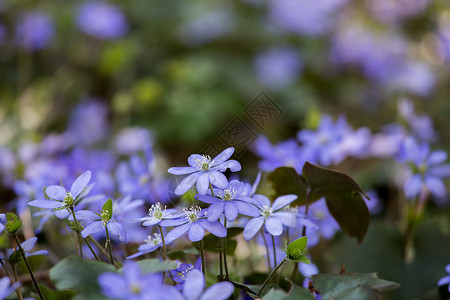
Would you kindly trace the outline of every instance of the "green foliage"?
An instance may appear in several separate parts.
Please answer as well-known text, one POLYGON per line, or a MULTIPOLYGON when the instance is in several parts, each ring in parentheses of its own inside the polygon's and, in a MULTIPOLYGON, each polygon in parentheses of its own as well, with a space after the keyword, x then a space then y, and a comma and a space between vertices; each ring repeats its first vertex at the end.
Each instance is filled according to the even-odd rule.
POLYGON ((69 300, 73 298, 77 293, 76 291, 70 290, 59 290, 55 291, 44 285, 39 285, 40 290, 45 300, 69 300))
POLYGON ((106 201, 103 206, 102 209, 101 215, 103 220, 110 220, 112 217, 113 212, 113 208, 112 199, 110 199, 106 201))
POLYGON ((306 236, 295 240, 289 244, 286 250, 286 254, 288 259, 292 261, 305 263, 310 264, 310 263, 309 259, 305 256, 303 255, 306 250, 307 244, 307 238, 306 236))
POLYGON ((50 269, 50 278, 58 290, 64 290, 69 289, 79 292, 73 299, 76 300, 101 299, 108 299, 101 294, 97 279, 99 275, 105 272, 113 272, 114 268, 112 265, 101 262, 80 259, 79 257, 73 256, 69 256, 50 269))
POLYGON ((142 273, 150 273, 159 272, 176 269, 178 265, 176 262, 172 261, 161 261, 158 259, 146 259, 137 262, 141 269, 142 273))
MULTIPOLYGON (((243 228, 239 228, 235 227, 235 228, 227 228, 226 245, 226 251, 227 255, 233 255, 235 250, 237 246, 237 240, 232 239, 243 232, 243 228)), ((205 251, 216 253, 219 253, 219 244, 220 238, 212 234, 207 234, 203 239, 203 246, 205 251)), ((193 242, 194 247, 198 250, 200 249, 200 242, 193 242)))
POLYGON ((287 293, 281 290, 275 289, 273 288, 261 298, 264 300, 294 300, 298 299, 305 300, 313 300, 315 299, 311 293, 306 289, 298 286, 297 285, 293 285, 290 291, 287 293))
POLYGON ((6 227, 7 232, 10 234, 14 234, 21 228, 22 224, 21 220, 18 218, 16 214, 12 213, 7 213, 6 215, 7 217, 7 221, 5 225, 6 227))
POLYGON ((365 274, 342 274, 338 275, 322 274, 313 275, 312 277, 315 289, 321 293, 323 299, 346 300, 359 300, 363 299, 372 300, 376 300, 380 299, 379 292, 392 290, 400 287, 400 285, 394 282, 378 278, 377 273, 369 273, 365 274))

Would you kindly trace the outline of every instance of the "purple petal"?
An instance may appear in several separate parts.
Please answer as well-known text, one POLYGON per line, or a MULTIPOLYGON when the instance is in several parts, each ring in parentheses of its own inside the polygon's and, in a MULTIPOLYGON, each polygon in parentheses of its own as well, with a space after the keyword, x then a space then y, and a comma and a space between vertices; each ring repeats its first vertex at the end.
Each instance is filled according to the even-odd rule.
POLYGON ((160 224, 161 226, 165 227, 174 226, 178 226, 186 223, 189 220, 186 220, 183 216, 182 218, 170 219, 161 221, 160 224))
POLYGON ((275 200, 272 206, 273 211, 279 210, 280 209, 288 205, 292 202, 297 199, 297 196, 292 194, 288 195, 284 195, 277 198, 275 200))
POLYGON ((216 166, 224 162, 230 158, 233 153, 235 149, 233 147, 229 147, 212 159, 211 164, 212 167, 216 166))
POLYGON ((107 227, 111 235, 118 237, 118 238, 120 241, 124 241, 126 238, 126 233, 122 225, 116 222, 109 222, 107 225, 107 227))
POLYGON ((188 164, 192 167, 196 168, 197 166, 197 161, 201 161, 203 160, 203 156, 198 154, 193 154, 188 157, 188 164))
POLYGON ((256 217, 260 216, 260 210, 253 205, 242 201, 233 201, 233 202, 236 206, 240 214, 247 215, 247 216, 256 217))
POLYGON ((407 179, 404 184, 404 191, 407 198, 412 198, 418 195, 420 192, 422 188, 422 180, 419 174, 415 174, 407 179))
POLYGON ((234 288, 233 284, 229 282, 220 282, 215 284, 214 284, 206 290, 200 298, 199 300, 216 300, 227 299, 233 294, 234 288))
POLYGON ((252 239, 261 228, 264 222, 264 217, 257 217, 259 218, 255 218, 248 221, 244 228, 244 232, 243 235, 245 239, 245 240, 249 241, 248 240, 252 239))
POLYGON ((431 175, 439 177, 445 177, 443 178, 450 177, 450 164, 442 164, 444 165, 435 166, 430 168, 428 174, 431 175))
POLYGON ((103 229, 103 226, 101 221, 94 221, 84 228, 81 233, 82 237, 85 238, 90 235, 98 233, 103 229))
POLYGON ((439 197, 444 198, 446 193, 446 190, 445 185, 441 179, 436 177, 431 176, 427 176, 425 179, 425 184, 431 193, 439 197))
POLYGON ((212 204, 217 202, 220 201, 218 198, 210 196, 211 195, 200 195, 196 198, 199 200, 205 203, 207 203, 212 204))
POLYGON ((182 292, 186 299, 198 299, 201 295, 204 289, 205 285, 205 280, 203 275, 201 271, 195 269, 191 271, 190 271, 185 281, 183 289, 183 292, 182 292))
POLYGON ((126 259, 133 259, 137 257, 141 256, 150 252, 152 251, 147 252, 145 251, 140 251, 136 253, 126 257, 126 259))
POLYGON ((238 212, 237 208, 233 202, 226 202, 224 212, 225 210, 225 215, 228 221, 233 221, 237 218, 238 212))
POLYGON ((204 238, 205 232, 205 231, 203 227, 201 226, 196 222, 192 222, 192 224, 188 232, 188 236, 191 241, 194 242, 199 241, 204 238))
POLYGON ((199 172, 197 172, 189 175, 182 180, 178 185, 175 190, 175 194, 179 196, 184 194, 185 193, 192 187, 199 177, 201 173, 199 172))
POLYGON ((213 222, 209 222, 209 221, 205 219, 202 219, 197 222, 199 224, 208 231, 214 235, 218 237, 224 237, 227 235, 227 231, 225 227, 218 221, 213 222))
POLYGON ((104 273, 98 276, 98 281, 104 294, 109 297, 114 298, 126 299, 129 293, 129 289, 122 275, 117 274, 113 273, 104 273))
POLYGON ((198 170, 197 168, 193 167, 173 167, 168 169, 168 173, 175 175, 186 175, 194 172, 198 170))
POLYGON ((427 160, 427 165, 435 165, 443 163, 447 158, 447 154, 445 151, 441 150, 436 150, 438 151, 433 151, 430 155, 427 160))
POLYGON ((22 248, 27 252, 31 251, 33 248, 37 240, 37 237, 33 237, 21 243, 22 248))
POLYGON ((225 175, 219 172, 215 171, 209 171, 208 174, 210 183, 221 189, 226 189, 228 186, 228 181, 225 175))
POLYGON ((254 184, 253 182, 252 188, 249 195, 247 196, 251 196, 255 193, 260 182, 261 176, 261 172, 262 171, 258 172, 257 179, 256 177, 254 184))
POLYGON ((273 217, 268 217, 265 222, 265 227, 266 229, 271 235, 276 236, 281 235, 281 234, 283 230, 283 226, 281 222, 277 218, 272 216, 273 217))
POLYGON ((54 212, 55 216, 59 219, 63 219, 67 218, 70 214, 70 213, 67 208, 62 209, 56 210, 54 212))
POLYGON ((448 276, 446 276, 442 278, 438 281, 437 285, 440 286, 448 284, 450 284, 450 275, 448 276))
POLYGON ((196 184, 196 187, 199 194, 204 195, 206 194, 209 187, 209 177, 207 172, 201 172, 196 184))
POLYGON ((91 178, 91 173, 90 171, 86 171, 80 175, 74 182, 71 187, 70 191, 74 199, 76 199, 87 186, 91 178))
POLYGON ((178 239, 181 236, 188 231, 191 226, 192 223, 186 223, 186 224, 176 227, 169 232, 166 236, 167 239, 174 240, 178 239))
POLYGON ((210 222, 217 221, 218 219, 222 214, 224 210, 224 203, 223 201, 219 201, 219 202, 213 204, 208 208, 207 213, 207 218, 210 222))
POLYGON ((235 160, 230 160, 216 166, 211 169, 216 170, 218 170, 222 172, 224 172, 228 169, 230 169, 231 172, 236 172, 241 170, 241 166, 240 163, 235 160))
MULTIPOLYGON (((152 226, 157 224, 161 222, 161 220, 157 218, 152 217, 147 219, 141 224, 144 226, 152 226)), ((167 225, 170 226, 175 226, 173 225, 167 225)))
POLYGON ((35 200, 30 202, 27 204, 34 207, 45 208, 52 208, 52 209, 61 207, 63 205, 61 202, 52 200, 35 200))
POLYGON ((26 253, 26 257, 35 256, 43 255, 48 256, 49 254, 50 253, 46 250, 39 250, 37 251, 36 251, 32 253, 26 253))
POLYGON ((270 207, 271 204, 269 199, 266 196, 258 194, 254 194, 252 198, 258 201, 261 205, 262 206, 266 206, 270 207))
POLYGON ((62 201, 66 196, 66 192, 67 192, 65 188, 61 186, 56 185, 52 185, 45 188, 45 194, 50 198, 56 200, 62 201))
POLYGON ((75 213, 77 218, 77 220, 82 221, 90 222, 101 219, 101 217, 94 213, 88 210, 80 210, 75 213))
POLYGON ((284 225, 295 229, 297 222, 296 216, 291 213, 287 212, 280 212, 282 211, 274 213, 272 217, 277 219, 284 225))

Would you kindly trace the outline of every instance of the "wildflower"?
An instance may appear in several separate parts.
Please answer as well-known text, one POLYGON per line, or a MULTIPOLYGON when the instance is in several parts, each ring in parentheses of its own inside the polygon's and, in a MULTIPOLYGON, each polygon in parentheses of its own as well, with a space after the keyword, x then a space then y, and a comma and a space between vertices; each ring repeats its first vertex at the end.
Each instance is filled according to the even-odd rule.
MULTIPOLYGON (((23 242, 20 244, 25 253, 25 257, 35 256, 42 255, 49 255, 49 252, 46 250, 40 250, 33 252, 30 251, 34 248, 38 238, 37 237, 33 237, 33 238, 28 239, 23 242)), ((0 254, 0 259, 3 259, 8 260, 15 251, 19 251, 19 247, 14 248, 16 249, 7 249, 5 254, 0 254)))
POLYGON ((19 46, 29 51, 33 51, 42 49, 46 47, 50 42, 54 34, 54 30, 53 25, 48 16, 41 12, 37 11, 33 11, 26 14, 21 17, 18 22, 16 29, 16 39, 19 46))
POLYGON ((252 197, 259 202, 258 207, 260 211, 260 216, 252 219, 244 226, 244 239, 249 240, 255 236, 262 226, 264 224, 267 231, 272 235, 277 236, 282 234, 284 224, 289 227, 296 227, 296 219, 295 215, 289 212, 281 211, 285 206, 297 199, 297 195, 286 195, 278 197, 271 206, 270 201, 266 196, 256 194, 252 197))
POLYGON ((187 277, 184 284, 182 293, 180 293, 173 299, 178 300, 208 300, 206 299, 223 300, 228 299, 232 294, 234 290, 233 284, 229 282, 221 282, 214 284, 210 287, 204 291, 205 285, 205 280, 204 276, 202 272, 198 270, 192 270, 187 277))
POLYGON ((161 206, 161 203, 158 202, 150 207, 148 216, 139 219, 139 221, 143 221, 143 226, 151 226, 155 225, 160 224, 161 221, 178 217, 180 215, 173 215, 176 211, 176 209, 168 209, 164 208, 164 211, 161 206))
POLYGON ((99 233, 107 228, 108 232, 113 236, 117 236, 120 241, 124 241, 126 238, 126 233, 122 225, 115 221, 111 220, 112 212, 107 211, 103 210, 101 214, 94 213, 88 210, 81 210, 76 212, 76 216, 79 221, 84 221, 88 224, 81 232, 82 237, 85 238, 90 235, 99 233))
POLYGON ((193 264, 181 263, 177 269, 171 271, 173 278, 174 281, 178 283, 175 287, 181 290, 183 286, 183 284, 192 270, 197 270, 201 271, 201 257, 199 257, 195 263, 196 264, 193 264))
MULTIPOLYGON (((147 237, 144 241, 145 243, 140 245, 138 248, 138 252, 132 255, 127 257, 127 259, 131 259, 154 251, 159 248, 163 246, 163 242, 161 234, 155 232, 153 236, 149 235, 147 237)), ((173 241, 171 240, 165 239, 164 241, 166 245, 171 243, 173 241)))
POLYGON ((42 208, 54 209, 55 214, 57 217, 62 219, 68 217, 70 213, 68 208, 73 207, 75 203, 79 201, 83 192, 86 188, 88 184, 91 177, 91 171, 86 171, 77 178, 73 183, 69 192, 62 186, 53 185, 49 186, 45 189, 45 194, 51 199, 39 200, 35 200, 28 203, 31 206, 42 208))
POLYGON ((214 192, 215 197, 208 195, 202 195, 198 196, 198 200, 211 204, 208 210, 207 218, 210 222, 218 220, 224 211, 227 220, 234 221, 239 213, 249 216, 256 217, 259 215, 259 210, 253 205, 254 201, 253 199, 247 196, 243 195, 244 191, 244 183, 235 180, 231 181, 226 189, 215 189, 214 192))
POLYGON ((221 173, 228 169, 234 172, 241 170, 241 165, 235 160, 228 160, 234 152, 234 147, 229 147, 212 159, 207 155, 192 154, 188 159, 188 163, 190 167, 173 167, 168 170, 169 173, 175 175, 189 175, 182 180, 175 189, 175 195, 181 195, 188 191, 195 183, 199 194, 204 195, 206 194, 210 184, 222 189, 226 189, 228 185, 228 179, 221 173))
POLYGON ((449 273, 449 275, 448 275, 444 277, 439 280, 437 285, 440 286, 445 285, 449 285, 448 290, 450 293, 450 268, 450 264, 448 264, 445 269, 446 269, 446 272, 449 273))
POLYGON ((0 214, 0 234, 5 230, 6 226, 5 226, 7 222, 6 214, 0 214))
POLYGON ((174 287, 162 284, 162 277, 158 274, 142 274, 138 264, 132 261, 126 261, 123 267, 123 274, 109 272, 101 274, 98 278, 98 282, 104 295, 110 298, 118 299, 143 300, 147 299, 170 300, 177 296, 178 292, 174 287))
POLYGON ((201 209, 200 207, 195 207, 191 207, 183 210, 183 215, 177 218, 169 220, 165 220, 160 223, 161 226, 177 226, 169 232, 166 236, 168 240, 174 240, 178 238, 185 233, 188 232, 188 236, 191 241, 198 241, 202 240, 205 234, 205 229, 211 233, 219 237, 225 237, 227 234, 225 227, 218 221, 211 222, 206 219, 206 211, 201 209))
POLYGON ((8 296, 12 294, 15 289, 21 284, 17 282, 15 284, 11 285, 10 286, 11 282, 9 277, 4 277, 0 279, 0 299, 6 299, 8 296))

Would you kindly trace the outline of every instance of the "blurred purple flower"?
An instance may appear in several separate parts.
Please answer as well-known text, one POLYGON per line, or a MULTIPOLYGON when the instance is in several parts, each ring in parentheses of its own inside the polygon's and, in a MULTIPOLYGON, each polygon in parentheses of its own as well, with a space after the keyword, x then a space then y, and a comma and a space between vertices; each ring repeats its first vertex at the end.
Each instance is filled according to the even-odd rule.
POLYGON ((280 89, 294 84, 297 80, 301 71, 302 65, 300 58, 299 52, 293 48, 283 47, 275 48, 268 49, 258 55, 255 60, 254 65, 257 77, 260 83, 274 89, 280 89))
POLYGON ((14 291, 16 288, 20 286, 20 285, 19 281, 12 285, 9 277, 6 276, 0 279, 0 299, 7 299, 9 295, 11 295, 14 291))
POLYGON ((250 240, 256 235, 264 224, 266 229, 272 236, 279 236, 283 231, 283 225, 294 228, 297 224, 295 215, 290 212, 281 211, 283 208, 298 198, 296 195, 288 195, 280 196, 274 200, 273 204, 271 205, 270 201, 266 196, 255 194, 252 198, 258 202, 257 206, 260 211, 260 216, 249 220, 245 226, 243 235, 246 240, 250 240))
POLYGON ((138 264, 132 261, 128 261, 124 263, 123 270, 123 274, 114 273, 110 272, 101 274, 98 278, 98 282, 104 295, 110 298, 119 299, 141 300, 152 299, 170 300, 177 296, 178 292, 174 287, 162 284, 162 278, 160 274, 142 274, 138 264))
POLYGON ((168 233, 166 237, 169 240, 175 240, 187 232, 189 239, 193 242, 202 240, 205 234, 205 230, 209 231, 212 234, 219 237, 224 237, 227 235, 227 231, 223 225, 218 221, 211 222, 206 219, 206 210, 202 210, 200 207, 192 207, 183 210, 183 215, 180 217, 168 220, 164 220, 159 224, 164 227, 171 226, 176 226, 168 233))
MULTIPOLYGON (((97 214, 91 211, 87 210, 80 210, 75 213, 78 221, 86 222, 87 225, 85 227, 81 232, 81 237, 85 238, 90 235, 93 235, 105 232, 106 229, 112 237, 117 237, 120 241, 124 241, 126 238, 126 233, 122 225, 115 221, 110 219, 109 211, 102 211, 101 214, 97 214)), ((73 221, 73 217, 70 216, 69 220, 73 221)))
POLYGON ((378 19, 386 23, 390 24, 394 24, 399 23, 407 19, 407 18, 415 16, 423 12, 426 7, 430 1, 428 0, 416 0, 412 1, 408 0, 383 0, 371 1, 366 1, 367 5, 374 16, 378 19))
POLYGON ((83 3, 80 7, 77 18, 77 23, 81 31, 89 35, 91 35, 101 39, 111 40, 119 38, 125 35, 128 30, 128 26, 125 17, 119 8, 107 2, 101 1, 91 1, 83 3))
POLYGON ((7 222, 6 214, 0 214, 0 234, 5 230, 6 226, 5 226, 7 222))
POLYGON ((335 22, 334 13, 338 11, 343 6, 349 1, 347 0, 319 0, 313 1, 291 0, 275 0, 270 2, 270 19, 281 28, 289 32, 309 36, 314 36, 326 33, 333 27, 335 22))
POLYGON ((143 222, 142 226, 148 226, 159 225, 161 221, 175 218, 180 216, 173 214, 176 213, 176 209, 168 209, 164 208, 164 211, 161 206, 161 205, 162 204, 158 202, 150 207, 148 216, 139 219, 140 222, 143 222))
POLYGON ((241 167, 240 163, 235 160, 228 160, 234 152, 234 147, 229 147, 212 159, 210 156, 206 155, 193 154, 189 156, 188 161, 189 167, 173 167, 167 170, 169 173, 175 175, 188 175, 178 185, 175 190, 175 195, 182 195, 185 193, 196 183, 198 194, 205 195, 208 189, 210 184, 222 189, 226 189, 228 185, 228 180, 222 172, 224 172, 228 169, 233 172, 239 171, 241 167))
POLYGON ((424 114, 419 115, 414 112, 414 108, 413 103, 409 100, 405 99, 401 99, 398 103, 398 111, 400 116, 408 125, 410 130, 410 134, 415 137, 422 140, 433 141, 436 139, 436 133, 434 130, 431 118, 424 114))
MULTIPOLYGON (((127 257, 127 259, 132 259, 143 255, 152 252, 161 247, 163 247, 163 242, 161 234, 155 232, 153 236, 149 235, 147 237, 144 241, 145 243, 140 245, 138 248, 138 252, 132 255, 127 257)), ((170 243, 174 240, 170 240, 166 238, 164 241, 165 245, 171 244, 170 243)))
MULTIPOLYGON (((340 229, 339 225, 329 212, 328 208, 324 199, 320 200, 310 204, 309 208, 308 217, 312 220, 318 225, 318 233, 326 239, 331 239, 337 231, 341 230, 340 229)), ((315 228, 307 228, 308 244, 314 239, 313 235, 317 232, 315 228), (311 235, 311 239, 309 238, 311 235)))
MULTIPOLYGON (((20 244, 23 249, 25 253, 25 257, 35 256, 42 255, 49 255, 49 252, 46 250, 40 250, 33 252, 31 252, 34 247, 36 243, 38 238, 37 237, 33 237, 33 238, 28 239, 23 242, 20 244)), ((16 249, 7 249, 5 255, 3 255, 0 251, 0 259, 8 260, 11 255, 16 251, 19 251, 19 247, 14 248, 16 249)))
POLYGON ((127 155, 135 153, 140 151, 144 151, 147 147, 151 147, 153 143, 153 139, 150 131, 144 128, 134 127, 130 128, 127 128, 120 131, 117 136, 115 142, 116 148, 119 154, 123 154, 127 155))
POLYGON ((192 270, 197 270, 201 271, 201 257, 199 257, 193 266, 192 264, 182 263, 179 265, 177 269, 171 271, 171 273, 173 277, 173 281, 177 283, 176 288, 178 289, 182 289, 183 285, 184 282, 189 274, 192 270))
POLYGON ((54 34, 54 30, 53 25, 48 16, 41 12, 37 11, 33 11, 21 16, 17 21, 16 30, 16 39, 18 46, 25 49, 29 51, 33 51, 42 49, 46 47, 50 42, 54 34))
POLYGON ((195 198, 203 202, 211 204, 208 209, 207 218, 209 222, 217 221, 223 213, 224 213, 227 220, 233 222, 237 217, 238 213, 253 217, 257 217, 260 215, 260 211, 252 204, 256 202, 248 196, 244 195, 244 183, 240 182, 236 180, 232 180, 226 189, 214 189, 214 197, 210 195, 199 195, 195 198))
MULTIPOLYGON (((448 290, 450 293, 450 275, 448 275, 444 277, 439 280, 437 284, 439 286, 445 285, 449 285, 448 290)), ((448 264, 445 269, 446 269, 446 272, 450 274, 450 264, 448 264)))

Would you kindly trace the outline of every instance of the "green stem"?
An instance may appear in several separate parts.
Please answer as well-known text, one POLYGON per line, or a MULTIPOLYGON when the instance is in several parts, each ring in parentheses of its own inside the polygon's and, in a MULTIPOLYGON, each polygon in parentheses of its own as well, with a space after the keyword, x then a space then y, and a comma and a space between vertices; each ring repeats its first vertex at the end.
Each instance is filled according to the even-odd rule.
MULTIPOLYGON (((6 266, 2 259, 0 259, 0 263, 7 276, 10 278, 11 282, 12 283, 17 282, 17 274, 16 274, 14 269, 13 268, 14 275, 14 279, 6 268, 6 266)), ((19 299, 21 299, 23 298, 20 290, 20 287, 16 287, 15 290, 16 293, 19 299)))
MULTIPOLYGON (((78 232, 78 233, 82 239, 81 234, 82 229, 81 226, 77 220, 75 212, 73 206, 71 206, 70 209, 70 211, 74 219, 74 221, 76 225, 78 232)), ((88 239, 83 238, 83 239, 86 244, 97 261, 101 261, 100 260, 93 249, 87 240, 88 239)), ((81 244, 80 246, 80 250, 82 248, 81 244)))
MULTIPOLYGON (((226 237, 224 237, 223 239, 222 237, 223 244, 222 242, 223 248, 224 264, 225 274, 225 278, 228 282, 230 280, 229 276, 227 260, 226 243, 226 237)), ((227 221, 225 217, 224 222, 224 226, 226 229, 227 223, 227 221)))
MULTIPOLYGON (((223 279, 223 251, 224 245, 223 247, 223 242, 222 238, 220 238, 218 239, 219 257, 219 270, 220 274, 219 277, 219 281, 222 281, 223 279)), ((215 197, 212 185, 213 184, 209 183, 209 187, 211 192, 212 197, 215 197)))
MULTIPOLYGON (((14 282, 16 283, 18 282, 18 278, 17 273, 15 269, 15 266, 13 266, 12 269, 14 276, 14 282)), ((20 300, 23 300, 23 296, 20 290, 20 287, 18 287, 14 290, 16 290, 16 294, 17 294, 20 300)))
MULTIPOLYGON (((160 231, 162 243, 163 249, 163 256, 162 254, 163 261, 166 261, 167 257, 166 248, 164 237, 164 234, 161 226, 158 224, 159 229, 160 231)), ((164 269, 163 276, 163 284, 165 280, 165 273, 166 273, 164 269)))
POLYGON ((273 252, 274 268, 276 268, 277 259, 276 252, 275 239, 273 235, 271 235, 272 242, 273 252))
POLYGON ((266 252, 268 267, 270 273, 272 270, 270 262, 269 251, 268 245, 263 231, 263 228, 261 228, 261 234, 263 238, 264 243, 266 250, 266 252))
POLYGON ((112 251, 111 241, 110 239, 109 232, 107 226, 105 226, 106 238, 107 246, 109 253, 111 263, 116 269, 116 267, 113 256, 112 251))
POLYGON ((38 294, 40 299, 42 300, 44 299, 42 294, 37 283, 33 273, 29 264, 26 258, 25 252, 22 247, 20 243, 16 234, 14 234, 12 235, 18 246, 20 253, 21 254, 29 273, 35 288, 38 294))
POLYGON ((202 268, 203 275, 205 275, 205 266, 204 249, 203 242, 202 240, 198 241, 200 242, 200 252, 201 256, 202 268))
POLYGON ((259 297, 261 293, 264 289, 267 284, 271 278, 276 272, 287 260, 287 256, 285 256, 283 260, 278 264, 266 279, 260 289, 257 294, 257 297, 259 297))
MULTIPOLYGON (((305 216, 307 217, 309 210, 309 203, 311 192, 311 188, 307 188, 305 200, 305 216)), ((295 262, 295 265, 291 276, 291 280, 293 281, 297 272, 299 264, 299 262, 295 262)), ((302 233, 302 237, 306 235, 306 226, 303 226, 302 233)))

